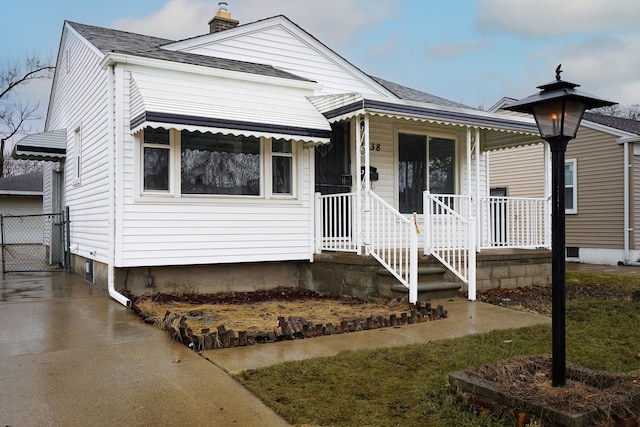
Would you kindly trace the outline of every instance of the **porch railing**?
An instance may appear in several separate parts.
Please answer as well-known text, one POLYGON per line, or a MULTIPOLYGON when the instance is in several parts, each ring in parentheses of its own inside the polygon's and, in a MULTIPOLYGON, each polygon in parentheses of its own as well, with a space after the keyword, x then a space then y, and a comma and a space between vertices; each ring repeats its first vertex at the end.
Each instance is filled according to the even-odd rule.
POLYGON ((409 289, 409 302, 413 303, 417 302, 418 260, 418 235, 419 231, 417 223, 403 215, 373 192, 368 190, 366 204, 369 210, 365 213, 370 217, 364 222, 368 224, 366 232, 366 246, 369 254, 379 261, 399 282, 409 289))
POLYGON ((479 243, 481 248, 519 248, 530 249, 551 247, 547 224, 549 217, 546 212, 545 198, 532 198, 498 197, 480 197, 481 224, 484 231, 479 243))
POLYGON ((325 195, 316 194, 316 228, 315 232, 316 236, 316 253, 323 250, 330 251, 353 252, 358 252, 359 248, 357 236, 359 224, 357 220, 357 193, 343 193, 339 194, 325 195))
POLYGON ((425 226, 424 241, 424 252, 436 258, 469 287, 469 299, 475 299, 475 292, 476 244, 475 240, 476 236, 475 219, 471 217, 471 200, 469 196, 431 194, 425 191, 424 196, 424 222, 425 226))

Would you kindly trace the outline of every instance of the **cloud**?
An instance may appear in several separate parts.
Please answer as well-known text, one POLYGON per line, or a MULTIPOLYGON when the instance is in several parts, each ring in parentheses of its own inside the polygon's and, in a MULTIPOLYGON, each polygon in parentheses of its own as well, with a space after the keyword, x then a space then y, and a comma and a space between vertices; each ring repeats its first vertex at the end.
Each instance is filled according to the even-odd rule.
POLYGON ((502 32, 527 38, 542 38, 558 36, 567 34, 584 33, 614 29, 637 29, 640 12, 640 3, 636 0, 614 0, 600 1, 566 0, 561 1, 553 0, 477 0, 477 8, 476 25, 480 31, 491 32, 502 32))
MULTIPOLYGON (((339 45, 346 42, 362 30, 379 24, 386 19, 397 17, 399 12, 385 0, 324 0, 320 2, 312 2, 296 0, 230 0, 228 7, 233 19, 237 19, 242 24, 278 15, 285 15, 324 43, 330 46, 339 45)), ((112 23, 113 28, 178 40, 208 33, 208 21, 217 13, 218 7, 215 2, 199 0, 168 0, 162 9, 144 18, 121 18, 112 23)))
POLYGON ((579 43, 564 46, 559 53, 564 59, 563 68, 571 72, 571 81, 581 84, 585 91, 625 104, 640 104, 640 75, 638 71, 640 67, 640 33, 625 35, 617 35, 613 34, 605 37, 591 38, 579 43))
POLYGON ((464 43, 457 43, 447 42, 426 50, 426 54, 430 57, 437 59, 445 59, 458 57, 485 49, 491 46, 490 42, 486 40, 475 40, 464 43))

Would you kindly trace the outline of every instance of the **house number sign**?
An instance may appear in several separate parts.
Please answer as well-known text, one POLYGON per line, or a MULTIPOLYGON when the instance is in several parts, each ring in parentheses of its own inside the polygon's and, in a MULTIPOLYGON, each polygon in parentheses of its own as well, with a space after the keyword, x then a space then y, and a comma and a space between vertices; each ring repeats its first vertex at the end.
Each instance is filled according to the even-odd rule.
POLYGON ((370 151, 381 151, 381 144, 370 144, 370 151))

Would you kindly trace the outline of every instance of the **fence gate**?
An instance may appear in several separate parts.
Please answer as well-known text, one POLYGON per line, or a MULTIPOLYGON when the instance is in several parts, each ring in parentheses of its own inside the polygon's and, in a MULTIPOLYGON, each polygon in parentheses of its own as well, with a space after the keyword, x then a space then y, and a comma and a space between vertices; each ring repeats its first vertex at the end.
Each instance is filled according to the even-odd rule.
POLYGON ((64 213, 51 213, 49 214, 27 215, 0 215, 0 230, 2 246, 2 273, 13 272, 69 271, 68 222, 64 213))

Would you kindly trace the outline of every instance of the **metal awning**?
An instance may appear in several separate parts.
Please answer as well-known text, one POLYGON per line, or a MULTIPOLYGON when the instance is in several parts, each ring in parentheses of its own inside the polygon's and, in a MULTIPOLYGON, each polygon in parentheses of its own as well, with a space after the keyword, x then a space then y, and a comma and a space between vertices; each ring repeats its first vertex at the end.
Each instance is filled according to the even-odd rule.
POLYGON ((284 85, 276 86, 262 82, 240 81, 234 79, 209 76, 192 76, 188 79, 171 79, 161 75, 133 72, 131 82, 131 114, 130 129, 133 134, 146 127, 230 134, 246 136, 293 139, 313 143, 323 144, 330 142, 331 130, 329 122, 309 101, 306 96, 313 91, 308 88, 293 87, 284 85))
POLYGON ((310 101, 331 123, 347 119, 364 114, 454 126, 480 128, 482 136, 482 150, 492 150, 522 145, 535 144, 540 142, 539 132, 534 120, 529 118, 509 116, 470 108, 466 109, 457 107, 431 104, 408 100, 383 98, 372 95, 365 95, 358 93, 341 94, 310 97, 310 101))
POLYGON ((67 134, 66 129, 52 131, 39 133, 28 135, 17 142, 12 153, 12 158, 27 160, 39 160, 56 161, 65 159, 66 155, 67 134))

